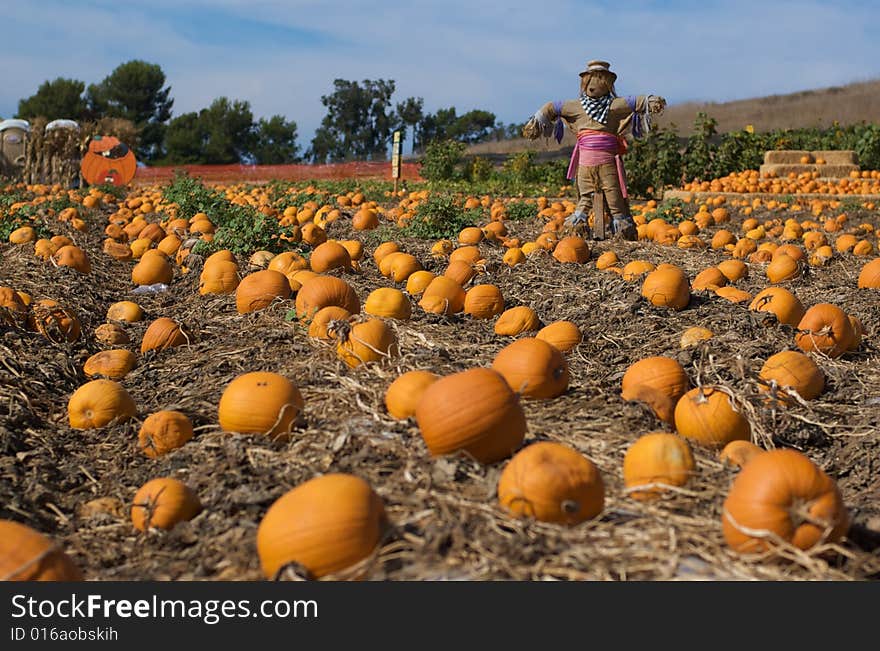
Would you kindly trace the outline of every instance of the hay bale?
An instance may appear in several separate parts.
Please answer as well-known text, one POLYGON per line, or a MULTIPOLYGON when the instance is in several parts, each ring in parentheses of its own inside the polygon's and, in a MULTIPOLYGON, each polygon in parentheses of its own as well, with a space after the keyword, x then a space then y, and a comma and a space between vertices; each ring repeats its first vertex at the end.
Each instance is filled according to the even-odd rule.
POLYGON ((848 177, 851 171, 859 171, 858 165, 822 165, 810 164, 806 165, 798 164, 766 164, 760 166, 759 171, 761 177, 766 177, 771 173, 780 178, 786 177, 793 172, 796 176, 803 173, 817 172, 821 178, 841 178, 848 177))
POLYGON ((765 152, 764 161, 765 165, 799 165, 803 156, 812 157, 812 152, 801 150, 773 150, 765 152))
POLYGON ((849 150, 832 150, 830 151, 813 151, 812 154, 815 159, 823 158, 826 162, 826 166, 849 165, 859 166, 858 157, 855 151, 849 150))

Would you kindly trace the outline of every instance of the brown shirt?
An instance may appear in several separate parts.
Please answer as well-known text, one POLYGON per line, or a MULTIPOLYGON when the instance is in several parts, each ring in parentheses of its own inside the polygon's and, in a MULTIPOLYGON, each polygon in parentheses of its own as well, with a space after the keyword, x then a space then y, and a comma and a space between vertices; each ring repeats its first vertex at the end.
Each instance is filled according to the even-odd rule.
MULTIPOLYGON (((602 124, 592 119, 585 111, 579 99, 571 99, 563 102, 560 114, 556 112, 553 102, 549 102, 541 107, 540 111, 552 124, 560 115, 569 128, 576 134, 581 130, 588 129, 617 135, 627 128, 631 120, 633 113, 624 97, 616 97, 612 102, 609 110, 606 124, 602 124)), ((647 95, 636 96, 636 103, 635 112, 644 112, 647 105, 647 95)))

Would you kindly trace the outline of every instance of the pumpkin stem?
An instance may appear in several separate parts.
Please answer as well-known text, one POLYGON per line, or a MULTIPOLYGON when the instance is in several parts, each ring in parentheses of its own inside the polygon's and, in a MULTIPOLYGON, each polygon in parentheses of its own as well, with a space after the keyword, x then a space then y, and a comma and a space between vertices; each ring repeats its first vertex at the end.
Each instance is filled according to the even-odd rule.
POLYGON ((351 325, 348 321, 334 319, 329 321, 327 328, 327 333, 336 339, 340 339, 343 341, 348 341, 351 330, 351 325))

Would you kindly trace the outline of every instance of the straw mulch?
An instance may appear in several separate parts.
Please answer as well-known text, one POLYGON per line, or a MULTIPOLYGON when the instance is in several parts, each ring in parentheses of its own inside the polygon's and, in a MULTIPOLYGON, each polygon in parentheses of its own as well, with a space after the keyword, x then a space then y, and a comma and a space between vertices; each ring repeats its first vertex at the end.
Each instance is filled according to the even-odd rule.
MULTIPOLYGON (((600 467, 606 490, 605 510, 598 519, 570 528, 512 519, 499 508, 494 491, 504 462, 486 467, 462 457, 431 459, 414 423, 389 418, 382 403, 385 389, 402 371, 419 368, 445 373, 488 364, 511 339, 494 335, 491 322, 426 314, 415 305, 411 321, 393 323, 402 348, 400 357, 352 370, 336 359, 333 349, 308 339, 302 326, 286 320, 291 301, 252 315, 238 315, 231 296, 198 296, 198 269, 176 277, 167 293, 133 295, 128 264, 101 254, 101 225, 86 233, 69 232, 91 255, 93 273, 88 277, 38 261, 27 246, 0 245, 0 283, 72 306, 83 323, 83 339, 72 345, 53 344, 40 335, 8 328, 0 331, 0 517, 22 521, 58 539, 90 580, 261 580, 255 545, 256 528, 272 501, 304 480, 329 471, 351 472, 367 479, 383 499, 392 525, 376 555, 365 563, 369 579, 496 580, 863 580, 880 578, 880 374, 875 334, 880 328, 880 304, 875 293, 856 290, 855 278, 862 261, 845 255, 790 286, 806 305, 829 300, 860 317, 869 334, 859 351, 837 360, 817 358, 828 379, 826 391, 814 402, 772 409, 759 393, 756 376, 765 358, 793 344, 791 329, 756 325, 746 308, 713 296, 695 295, 688 309, 673 313, 651 307, 640 298, 637 284, 587 265, 562 265, 540 252, 513 270, 500 263, 502 249, 484 244, 489 266, 474 282, 497 283, 509 305, 530 304, 545 322, 569 318, 585 331, 585 341, 568 356, 572 379, 567 394, 552 401, 527 401, 528 439, 560 441, 582 452, 600 467), (626 495, 620 475, 626 448, 640 435, 663 427, 644 406, 620 400, 620 380, 629 364, 652 354, 678 358, 694 382, 720 384, 741 402, 759 444, 800 448, 838 481, 854 523, 844 543, 805 553, 790 548, 747 559, 731 552, 720 533, 721 506, 735 472, 719 463, 716 451, 694 449, 699 471, 688 485, 653 503, 637 502, 626 495), (135 447, 139 421, 95 431, 73 431, 67 425, 66 406, 69 395, 86 380, 80 368, 87 357, 101 348, 92 335, 112 302, 135 299, 148 313, 145 322, 125 326, 140 364, 123 382, 138 404, 140 420, 158 409, 179 409, 192 417, 197 436, 182 448, 155 461, 147 458, 135 447), (220 432, 215 411, 224 386, 237 375, 252 370, 273 370, 296 380, 307 404, 290 443, 220 432), (195 490, 205 507, 199 516, 167 533, 136 534, 126 511, 137 488, 152 477, 175 475, 195 490), (150 319, 171 315, 196 334, 190 345, 140 357, 139 342, 150 319), (709 327, 717 336, 699 348, 679 349, 681 331, 694 324, 709 327)), ((613 247, 624 262, 637 258, 680 263, 691 276, 722 259, 720 253, 624 242, 596 243, 596 253, 613 247)), ((345 274, 363 300, 372 289, 393 284, 378 273, 368 247, 361 274, 345 274)), ((443 269, 428 253, 430 243, 406 241, 403 248, 418 255, 428 269, 443 269)), ((765 284, 761 268, 751 264, 751 276, 737 285, 755 294, 765 284)), ((343 220, 330 225, 329 236, 343 240, 357 234, 343 220)), ((513 222, 512 235, 535 236, 536 223, 513 222)))

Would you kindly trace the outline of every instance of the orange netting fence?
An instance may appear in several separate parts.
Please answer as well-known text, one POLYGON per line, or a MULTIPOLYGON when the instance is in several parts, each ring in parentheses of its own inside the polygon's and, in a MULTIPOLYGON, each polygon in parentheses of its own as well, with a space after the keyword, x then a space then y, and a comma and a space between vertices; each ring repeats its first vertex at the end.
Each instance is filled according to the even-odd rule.
MULTIPOLYGON (((236 182, 255 183, 276 180, 299 181, 328 180, 365 179, 393 180, 391 165, 387 162, 351 162, 345 163, 320 165, 298 164, 274 165, 189 165, 158 167, 138 167, 133 182, 137 184, 163 183, 172 180, 177 171, 183 171, 193 178, 198 178, 205 182, 236 182)), ((420 163, 401 163, 400 180, 422 180, 419 174, 420 163)))

